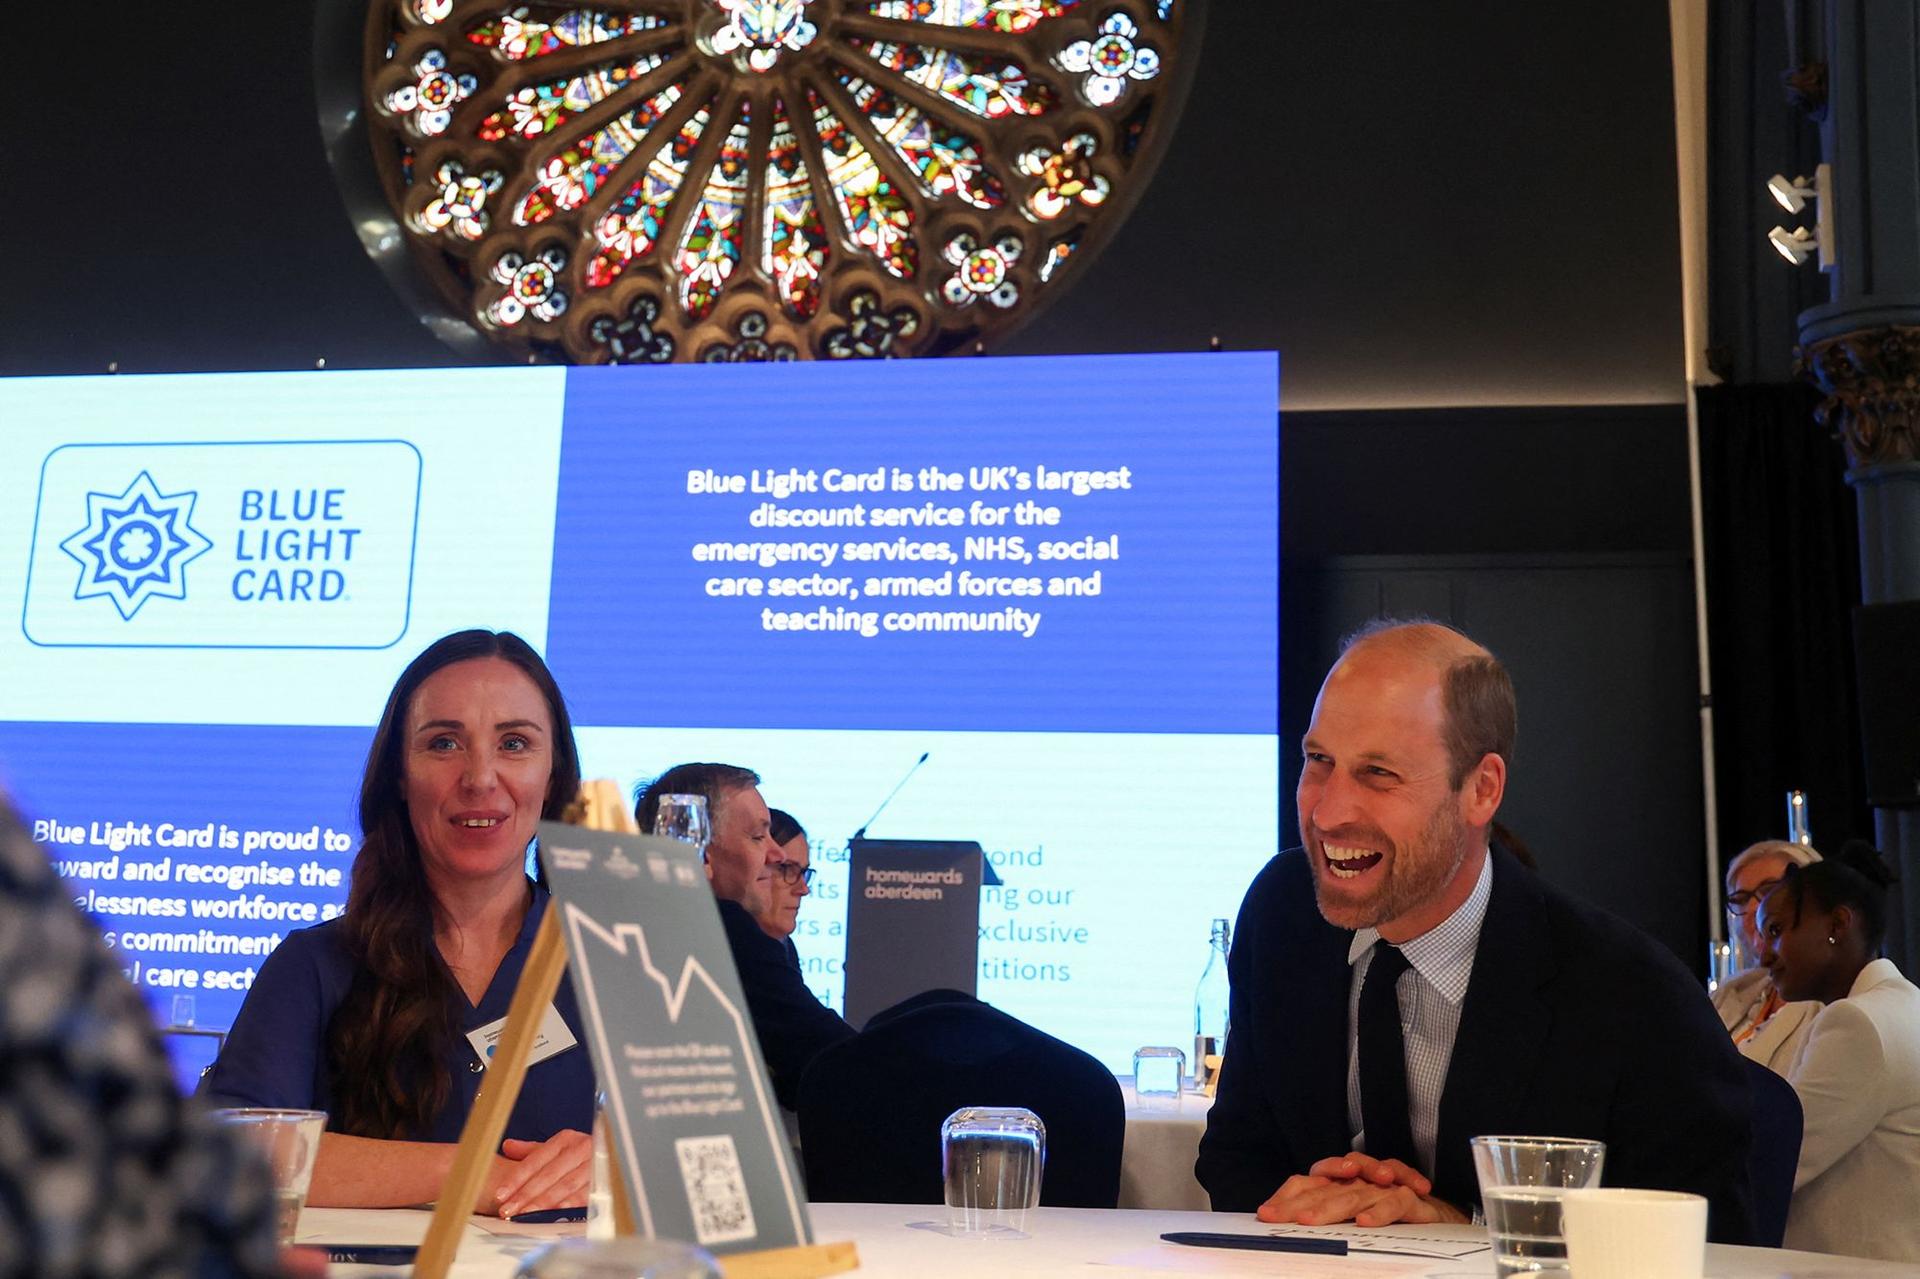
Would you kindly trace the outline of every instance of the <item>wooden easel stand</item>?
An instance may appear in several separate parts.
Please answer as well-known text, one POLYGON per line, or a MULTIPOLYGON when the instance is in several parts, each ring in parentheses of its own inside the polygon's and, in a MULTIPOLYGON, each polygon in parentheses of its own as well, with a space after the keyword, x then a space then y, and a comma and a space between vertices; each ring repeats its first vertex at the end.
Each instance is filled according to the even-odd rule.
MULTIPOLYGON (((528 1059, 547 1005, 555 998, 567 959, 557 909, 550 907, 539 925, 507 1016, 506 1023, 462 1132, 453 1163, 413 1266, 414 1279, 446 1279, 527 1074, 528 1059)), ((858 1269, 857 1249, 850 1241, 729 1254, 720 1260, 727 1279, 815 1279, 858 1269)), ((635 830, 617 786, 603 779, 584 785, 579 803, 587 825, 604 830, 635 830)), ((636 1233, 619 1158, 620 1142, 613 1153, 615 1232, 624 1238, 636 1233)))

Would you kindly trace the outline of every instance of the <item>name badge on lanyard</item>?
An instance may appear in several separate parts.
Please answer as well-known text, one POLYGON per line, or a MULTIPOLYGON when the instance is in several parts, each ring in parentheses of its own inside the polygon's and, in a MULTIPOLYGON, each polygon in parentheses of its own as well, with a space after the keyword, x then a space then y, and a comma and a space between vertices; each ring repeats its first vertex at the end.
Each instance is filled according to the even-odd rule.
MULTIPOLYGON (((528 1067, 533 1066, 576 1045, 576 1039, 551 1001, 545 1011, 528 1057, 528 1067)), ((481 1063, 490 1064, 507 1022, 504 1017, 467 1033, 467 1037, 481 1063)))

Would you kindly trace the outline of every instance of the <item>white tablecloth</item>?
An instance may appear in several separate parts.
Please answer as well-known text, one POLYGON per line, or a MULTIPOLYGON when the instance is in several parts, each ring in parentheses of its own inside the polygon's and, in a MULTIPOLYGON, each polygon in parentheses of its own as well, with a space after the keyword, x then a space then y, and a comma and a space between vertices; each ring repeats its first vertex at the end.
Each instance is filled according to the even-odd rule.
MULTIPOLYGON (((959 1239, 914 1225, 941 1221, 943 1209, 910 1205, 820 1204, 811 1209, 817 1237, 822 1241, 853 1240, 862 1256, 858 1275, 910 1279, 976 1279, 980 1277, 1085 1275, 1089 1279, 1120 1279, 1181 1274, 1290 1277, 1294 1279, 1486 1279, 1492 1267, 1484 1249, 1456 1259, 1425 1260, 1382 1256, 1334 1258, 1193 1248, 1162 1243, 1157 1236, 1170 1230, 1260 1233, 1266 1229, 1247 1215, 1132 1210, 1038 1209, 1029 1218, 1029 1239, 959 1239)), ((1711 1246, 1708 1251, 1708 1279, 1876 1279, 1920 1275, 1920 1267, 1775 1250, 1711 1246)), ((456 1279, 510 1279, 519 1259, 556 1236, 582 1231, 582 1225, 520 1227, 475 1217, 452 1272, 456 1279)), ((302 1242, 413 1243, 423 1237, 430 1216, 425 1211, 308 1209, 298 1232, 302 1242)), ((1344 1238, 1382 1242, 1396 1236, 1407 1249, 1484 1246, 1484 1230, 1464 1225, 1342 1231, 1344 1238)), ((334 1266, 337 1279, 370 1279, 402 1273, 390 1268, 334 1266)))
POLYGON ((1178 1098, 1150 1098, 1143 1102, 1136 1094, 1131 1077, 1119 1077, 1126 1105, 1126 1128, 1122 1162, 1119 1208, 1133 1208, 1206 1211, 1211 1207, 1207 1196, 1192 1174, 1211 1099, 1203 1094, 1183 1092, 1178 1098))

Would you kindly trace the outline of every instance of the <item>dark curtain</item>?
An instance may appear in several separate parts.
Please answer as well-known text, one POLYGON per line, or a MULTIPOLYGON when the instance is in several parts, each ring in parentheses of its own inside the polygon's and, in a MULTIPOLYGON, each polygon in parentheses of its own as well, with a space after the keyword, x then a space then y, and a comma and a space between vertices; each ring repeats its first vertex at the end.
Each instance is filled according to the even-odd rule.
POLYGON ((1855 497, 1843 479, 1844 459, 1840 443, 1812 421, 1818 393, 1803 385, 1718 386, 1699 389, 1702 484, 1721 864, 1757 839, 1786 835, 1785 791, 1800 788, 1808 793, 1810 825, 1816 847, 1836 850, 1848 836, 1871 837, 1857 715, 1849 610, 1861 600, 1855 497))

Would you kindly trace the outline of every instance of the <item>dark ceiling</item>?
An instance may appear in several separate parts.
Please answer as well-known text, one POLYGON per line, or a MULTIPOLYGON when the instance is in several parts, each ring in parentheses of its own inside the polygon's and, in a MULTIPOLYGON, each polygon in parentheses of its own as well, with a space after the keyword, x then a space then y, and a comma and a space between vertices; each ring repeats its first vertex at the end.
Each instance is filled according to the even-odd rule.
MULTIPOLYGON (((1666 5, 1646 0, 1593 9, 1533 2, 1306 4, 1213 0, 1192 96, 1159 176, 1116 239, 1059 301, 1002 350, 1012 353, 1202 348, 1216 334, 1228 347, 1281 349, 1290 408, 1658 402, 1681 398, 1678 277, 1666 5)), ((404 310, 359 245, 335 194, 314 121, 309 5, 205 0, 192 6, 114 6, 62 51, 19 52, 5 86, 4 304, 0 306, 0 374, 194 370, 433 365, 457 361, 404 310)))

